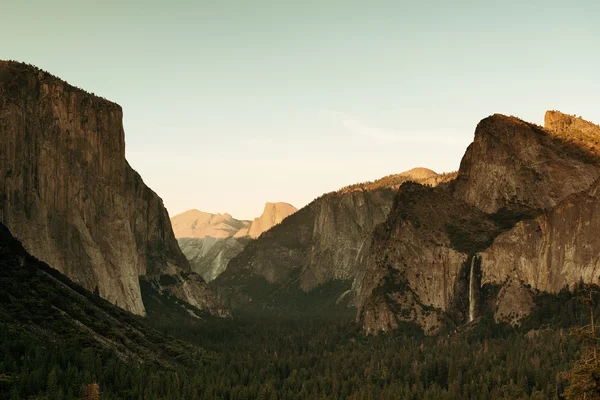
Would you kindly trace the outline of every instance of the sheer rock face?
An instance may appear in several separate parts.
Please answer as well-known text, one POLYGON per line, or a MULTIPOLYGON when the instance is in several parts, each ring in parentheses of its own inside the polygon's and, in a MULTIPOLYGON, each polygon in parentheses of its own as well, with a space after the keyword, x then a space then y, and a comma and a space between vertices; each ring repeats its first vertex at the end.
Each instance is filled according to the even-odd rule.
MULTIPOLYGON (((590 137, 598 127, 583 121, 568 122, 574 118, 555 112, 546 116, 547 130, 514 118, 495 115, 481 121, 476 130, 475 139, 464 155, 456 182, 434 188, 402 187, 386 221, 376 229, 363 272, 359 272, 356 284, 360 319, 368 332, 392 329, 401 321, 417 322, 429 332, 435 332, 439 324, 439 317, 446 311, 458 316, 456 322, 464 322, 468 313, 468 286, 471 261, 476 254, 483 252, 481 266, 476 272, 480 282, 505 284, 507 276, 545 290, 559 289, 566 283, 576 283, 580 277, 569 262, 576 252, 580 258, 577 262, 591 261, 586 250, 569 248, 564 244, 553 241, 559 236, 555 231, 567 232, 565 224, 577 224, 577 215, 569 215, 559 206, 552 218, 541 216, 532 221, 516 222, 532 217, 552 208, 571 195, 586 189, 600 176, 599 160, 594 147, 581 137, 582 130, 590 137), (498 237, 490 250, 485 251, 498 237)), ((563 238, 571 238, 570 247, 583 243, 572 231, 563 238)), ((505 317, 519 315, 509 303, 505 317)), ((593 266, 584 275, 584 279, 593 279, 593 266)), ((513 293, 516 288, 506 288, 500 293, 513 293)), ((531 305, 523 299, 523 311, 531 305)), ((499 299, 500 305, 505 305, 506 301, 499 299)))
POLYGON ((486 247, 501 228, 486 214, 465 202, 453 198, 451 185, 447 184, 433 188, 407 182, 400 188, 391 211, 385 222, 379 225, 373 233, 373 243, 365 263, 366 268, 358 277, 356 286, 359 308, 359 317, 370 334, 395 328, 399 322, 416 322, 424 328, 427 333, 434 333, 439 327, 443 312, 453 308, 466 309, 468 300, 468 280, 471 257, 477 250, 486 247))
MULTIPOLYGON (((168 214, 161 200, 126 162, 121 106, 84 92, 36 68, 13 62, 0 62, 0 136, 3 144, 0 162, 0 217, 31 254, 51 265, 89 290, 97 289, 102 297, 135 314, 146 314, 141 299, 138 277, 189 271, 189 264, 180 250, 173 234, 168 214)), ((210 308, 220 308, 214 297, 208 303, 210 308)))
POLYGON ((253 278, 258 277, 271 284, 283 286, 288 282, 306 292, 331 280, 352 280, 364 253, 364 249, 370 241, 369 236, 375 224, 382 221, 389 210, 394 194, 393 190, 385 189, 372 192, 358 191, 342 194, 330 194, 324 196, 287 218, 280 224, 265 232, 257 239, 249 243, 240 254, 231 260, 224 273, 211 283, 223 301, 235 308, 243 306, 247 302, 255 301, 249 287, 253 285, 253 278))
MULTIPOLYGON (((371 232, 376 225, 384 221, 391 208, 394 196, 401 183, 413 179, 411 174, 400 174, 387 177, 375 182, 350 186, 322 196, 262 234, 259 238, 249 243, 243 251, 230 262, 225 272, 211 283, 223 301, 235 308, 256 300, 251 290, 258 278, 275 287, 296 288, 307 293, 333 281, 348 282, 348 287, 341 287, 335 297, 343 295, 350 288, 358 273, 359 266, 363 264, 371 243, 371 232)), ((448 178, 434 173, 426 175, 427 182, 436 183, 448 178)))
MULTIPOLYGON (((280 224, 283 220, 297 211, 295 207, 289 204, 281 202, 275 203, 266 202, 262 215, 254 220, 249 228, 247 235, 254 239, 258 237, 264 232, 270 229, 274 226, 280 224)), ((241 233, 237 235, 239 237, 241 233)))
POLYGON ((600 260, 598 252, 600 248, 600 236, 597 231, 600 224, 600 179, 584 192, 570 196, 553 209, 533 219, 521 221, 512 229, 498 236, 492 245, 481 254, 483 280, 494 283, 501 283, 508 279, 518 282, 523 282, 538 290, 556 293, 566 286, 572 287, 581 281, 592 284, 600 284, 600 260))
POLYGON ((511 212, 531 214, 554 206, 562 199, 570 194, 584 190, 594 182, 600 170, 598 158, 577 142, 570 140, 567 132, 571 132, 577 137, 577 127, 585 123, 568 124, 565 120, 572 118, 556 112, 549 112, 546 116, 546 129, 525 122, 513 117, 495 115, 482 120, 477 127, 474 141, 468 148, 462 160, 456 184, 455 196, 487 213, 494 213, 504 209, 511 212))

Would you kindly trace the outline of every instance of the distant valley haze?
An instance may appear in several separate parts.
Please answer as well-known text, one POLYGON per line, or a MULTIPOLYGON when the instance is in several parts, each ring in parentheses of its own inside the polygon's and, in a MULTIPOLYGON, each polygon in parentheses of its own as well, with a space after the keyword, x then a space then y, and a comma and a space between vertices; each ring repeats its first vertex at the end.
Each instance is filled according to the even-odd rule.
POLYGON ((192 208, 212 213, 227 213, 245 221, 260 215, 266 201, 283 201, 300 208, 322 194, 356 182, 372 180, 420 166, 440 172, 456 171, 466 146, 472 141, 476 122, 493 113, 512 115, 542 125, 545 110, 556 109, 600 122, 597 100, 600 92, 598 48, 600 4, 590 1, 420 2, 358 1, 258 1, 144 2, 139 1, 90 3, 65 0, 50 2, 10 2, 2 0, 0 57, 32 64, 123 106, 127 158, 148 185, 162 197, 171 217, 192 208))

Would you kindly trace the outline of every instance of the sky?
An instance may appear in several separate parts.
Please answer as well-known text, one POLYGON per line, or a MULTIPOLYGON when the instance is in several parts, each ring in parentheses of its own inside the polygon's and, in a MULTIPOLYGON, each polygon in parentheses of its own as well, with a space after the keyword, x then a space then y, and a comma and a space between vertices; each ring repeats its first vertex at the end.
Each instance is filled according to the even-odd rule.
POLYGON ((261 214, 265 202, 284 201, 300 208, 325 192, 421 166, 440 172, 456 170, 480 120, 494 113, 513 115, 542 125, 545 110, 556 109, 600 123, 600 1, 454 1, 252 0, 142 1, 0 0, 0 59, 12 59, 33 64, 73 84, 123 106, 127 158, 148 185, 162 197, 171 216, 192 208, 210 212, 227 212, 238 218, 251 219, 261 214))

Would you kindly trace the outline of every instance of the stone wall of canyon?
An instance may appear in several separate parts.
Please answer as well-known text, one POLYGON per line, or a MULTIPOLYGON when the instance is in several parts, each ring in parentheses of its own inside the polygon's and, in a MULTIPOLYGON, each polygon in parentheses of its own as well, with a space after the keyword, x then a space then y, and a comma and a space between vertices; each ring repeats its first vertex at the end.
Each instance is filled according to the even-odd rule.
MULTIPOLYGON (((0 215, 5 224, 32 254, 60 271, 89 290, 97 290, 102 297, 133 313, 143 315, 145 311, 140 294, 139 278, 189 271, 189 265, 179 248, 172 231, 168 214, 160 198, 146 186, 139 175, 130 167, 125 158, 125 144, 121 106, 85 92, 37 68, 23 64, 3 61, 0 65, 0 137, 2 141, 2 153, 0 159, 0 215)), ((221 306, 209 293, 203 307, 222 314, 221 306)))

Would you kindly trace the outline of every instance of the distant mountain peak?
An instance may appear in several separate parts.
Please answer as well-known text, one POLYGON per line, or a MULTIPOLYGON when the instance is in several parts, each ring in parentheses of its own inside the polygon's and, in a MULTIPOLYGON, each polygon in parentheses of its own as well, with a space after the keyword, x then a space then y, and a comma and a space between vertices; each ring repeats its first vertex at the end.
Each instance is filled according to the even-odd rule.
POLYGON ((263 213, 260 217, 254 219, 249 229, 248 234, 251 238, 256 238, 266 231, 282 222, 285 218, 297 211, 295 207, 290 204, 283 202, 266 202, 263 213))
POLYGON ((248 237, 255 238, 261 235, 265 231, 278 224, 285 218, 298 210, 292 205, 285 202, 266 202, 261 216, 256 218, 252 222, 233 218, 229 213, 220 213, 214 214, 192 209, 174 216, 171 221, 176 238, 201 238, 208 237, 222 239, 232 237, 239 238, 248 237))
POLYGON ((226 238, 234 236, 240 230, 246 228, 250 225, 249 221, 238 220, 234 218, 228 213, 220 213, 214 214, 192 209, 179 214, 170 219, 171 221, 176 238, 202 238, 206 237, 219 238, 226 238))
POLYGON ((184 212, 173 217, 171 221, 175 235, 183 252, 190 262, 193 271, 201 274, 206 281, 212 281, 225 270, 229 261, 239 253, 250 240, 258 237, 265 231, 280 223, 283 219, 297 211, 296 207, 284 202, 266 202, 262 215, 252 221, 242 221, 235 219, 228 213, 220 214, 205 213, 195 209, 184 212))

